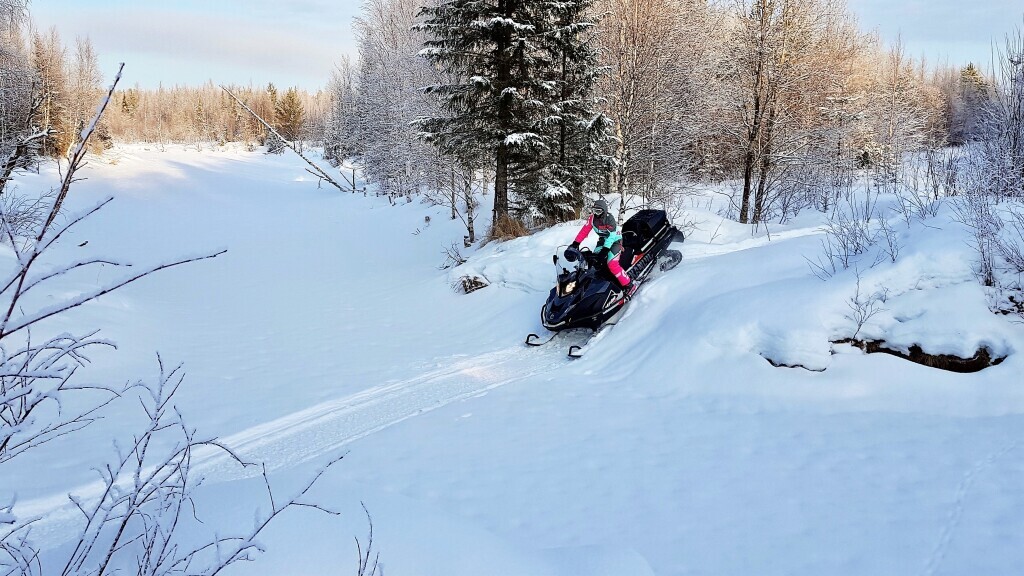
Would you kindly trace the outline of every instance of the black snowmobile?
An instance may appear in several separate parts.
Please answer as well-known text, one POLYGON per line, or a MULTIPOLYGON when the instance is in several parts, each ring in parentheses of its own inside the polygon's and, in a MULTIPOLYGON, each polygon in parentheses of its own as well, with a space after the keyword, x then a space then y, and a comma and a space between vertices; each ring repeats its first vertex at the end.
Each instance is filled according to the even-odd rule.
MULTIPOLYGON (((544 327, 554 332, 583 328, 596 331, 622 308, 627 300, 619 282, 608 269, 606 260, 587 249, 560 247, 554 257, 557 281, 541 311, 541 320, 544 327)), ((669 249, 670 244, 684 239, 682 233, 671 225, 664 210, 642 210, 627 220, 622 229, 622 248, 619 261, 630 278, 641 284, 657 266, 662 270, 672 269, 682 260, 680 251, 669 249)), ((530 334, 525 341, 528 346, 540 346, 550 341, 553 337, 543 340, 536 334, 530 334)), ((575 357, 581 347, 573 345, 569 355, 575 357)))

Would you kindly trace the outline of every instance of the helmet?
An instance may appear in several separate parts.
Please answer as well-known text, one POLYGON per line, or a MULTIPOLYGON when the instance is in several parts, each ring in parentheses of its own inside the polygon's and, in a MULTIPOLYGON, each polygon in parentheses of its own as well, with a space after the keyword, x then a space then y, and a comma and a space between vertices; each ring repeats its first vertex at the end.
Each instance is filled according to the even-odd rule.
POLYGON ((595 201, 592 211, 594 215, 598 216, 602 216, 608 212, 608 206, 607 202, 603 199, 599 199, 595 201))

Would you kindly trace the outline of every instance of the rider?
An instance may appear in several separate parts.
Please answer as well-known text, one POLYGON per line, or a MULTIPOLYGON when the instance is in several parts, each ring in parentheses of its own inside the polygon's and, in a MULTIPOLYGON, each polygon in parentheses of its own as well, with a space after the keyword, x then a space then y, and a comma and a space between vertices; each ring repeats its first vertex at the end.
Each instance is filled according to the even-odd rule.
POLYGON ((598 233, 598 241, 594 252, 600 257, 606 258, 610 272, 616 277, 627 297, 631 297, 637 288, 637 283, 626 274, 619 261, 622 236, 617 233, 617 226, 615 218, 609 213, 607 201, 599 198, 594 204, 591 214, 571 245, 572 249, 578 250, 581 244, 593 229, 598 233))

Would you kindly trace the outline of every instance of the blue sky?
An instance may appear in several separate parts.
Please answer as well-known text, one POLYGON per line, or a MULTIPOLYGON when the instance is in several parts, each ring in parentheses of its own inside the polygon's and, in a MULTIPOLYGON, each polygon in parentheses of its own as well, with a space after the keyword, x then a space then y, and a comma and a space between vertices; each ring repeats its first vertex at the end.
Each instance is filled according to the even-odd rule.
POLYGON ((344 54, 356 54, 351 19, 359 13, 360 0, 32 0, 30 7, 34 25, 41 30, 55 25, 66 45, 73 47, 76 36, 89 36, 99 54, 101 67, 112 77, 118 62, 126 62, 123 85, 130 86, 136 83, 145 88, 178 84, 199 84, 211 79, 216 83, 229 83, 262 85, 271 81, 280 86, 297 86, 314 90, 325 85, 332 69, 344 54))
MULTIPOLYGON (((312 91, 326 84, 333 67, 344 54, 356 54, 351 22, 358 12, 362 0, 32 0, 31 9, 35 25, 42 30, 55 25, 68 46, 73 46, 75 37, 88 35, 99 53, 101 66, 111 74, 120 60, 126 62, 125 85, 198 84, 211 79, 218 83, 297 85, 312 91)), ((1024 25, 1024 3, 1019 0, 847 0, 865 30, 877 30, 884 41, 892 42, 900 36, 910 55, 927 57, 929 61, 961 65, 971 61, 988 65, 992 40, 999 40, 1016 25, 1024 25)))
POLYGON ((883 40, 890 44, 901 38, 909 56, 924 57, 931 63, 947 63, 958 66, 973 62, 985 69, 990 69, 992 42, 999 44, 1014 27, 1024 27, 1024 3, 1020 0, 847 0, 848 6, 857 17, 864 31, 877 31, 883 40))

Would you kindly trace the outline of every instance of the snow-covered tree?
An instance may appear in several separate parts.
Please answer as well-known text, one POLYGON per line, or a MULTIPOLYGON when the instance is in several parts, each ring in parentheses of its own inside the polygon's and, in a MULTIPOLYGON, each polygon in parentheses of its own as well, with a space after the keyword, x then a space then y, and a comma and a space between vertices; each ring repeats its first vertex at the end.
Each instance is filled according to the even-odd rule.
POLYGON ((423 21, 416 27, 428 35, 421 55, 448 75, 442 81, 429 87, 426 92, 440 97, 445 113, 422 118, 421 124, 424 134, 446 154, 474 164, 487 158, 495 168, 493 218, 497 228, 509 219, 511 194, 516 193, 525 198, 538 198, 547 187, 546 158, 555 143, 547 130, 555 121, 554 103, 560 93, 556 63, 545 35, 555 30, 560 3, 525 0, 503 0, 499 2, 482 2, 478 0, 454 0, 422 8, 423 21))
POLYGON ((839 0, 743 0, 736 3, 738 23, 734 28, 727 58, 728 98, 735 106, 725 111, 735 117, 732 140, 743 183, 738 205, 739 221, 757 223, 767 220, 777 209, 783 215, 799 208, 793 201, 800 192, 798 173, 811 166, 838 161, 856 115, 856 109, 864 99, 863 82, 856 81, 858 70, 850 65, 857 63, 867 45, 839 0))
POLYGON ((997 199, 1024 198, 1024 32, 1018 30, 1015 35, 1009 37, 1003 50, 999 55, 998 70, 993 82, 991 102, 983 111, 980 132, 983 136, 971 151, 970 158, 975 180, 972 185, 981 194, 990 195, 997 199))
POLYGON ((56 28, 51 28, 47 34, 36 33, 32 39, 32 63, 35 71, 37 85, 36 90, 41 100, 39 111, 38 125, 52 128, 54 136, 46 138, 43 143, 43 154, 50 156, 59 156, 68 152, 75 128, 69 124, 68 81, 67 65, 65 59, 65 51, 56 28))
POLYGON ((934 106, 928 106, 928 94, 931 90, 920 73, 916 70, 914 61, 906 56, 903 45, 898 42, 880 57, 875 84, 871 94, 871 112, 868 118, 870 136, 864 156, 866 164, 875 166, 884 172, 888 180, 898 179, 901 162, 904 154, 922 149, 929 144, 929 128, 933 121, 934 106))
MULTIPOLYGON (((82 129, 95 112, 95 103, 103 92, 103 78, 98 65, 98 56, 89 37, 77 37, 74 56, 69 71, 68 94, 68 124, 74 131, 68 145, 76 145, 82 129)), ((93 137, 95 146, 100 149, 110 141, 108 131, 104 122, 97 130, 93 137)))
POLYGON ((949 139, 951 143, 960 144, 981 139, 984 135, 983 130, 985 118, 991 105, 991 84, 972 62, 959 71, 954 94, 949 95, 951 102, 949 139))
POLYGON ((46 133, 35 124, 38 100, 35 88, 34 70, 22 36, 21 26, 26 16, 26 2, 14 0, 3 0, 0 4, 0 193, 4 190, 7 181, 14 169, 29 165, 38 153, 46 133))
POLYGON ((431 189, 439 190, 447 171, 439 162, 437 150, 417 138, 418 129, 413 123, 419 117, 436 113, 436 103, 422 93, 422 88, 437 81, 438 72, 415 54, 421 49, 424 35, 413 29, 421 0, 367 0, 356 23, 360 54, 356 100, 356 141, 359 147, 359 156, 367 178, 377 183, 381 190, 391 196, 407 195, 431 189))
POLYGON ((605 111, 614 123, 615 143, 613 147, 614 167, 611 173, 610 190, 620 194, 628 205, 630 196, 638 198, 641 204, 656 203, 671 193, 681 180, 706 171, 717 172, 718 143, 712 134, 721 101, 719 94, 721 84, 720 45, 726 30, 724 23, 730 20, 724 12, 706 2, 693 0, 599 0, 596 11, 605 15, 599 23, 600 63, 608 71, 601 79, 598 90, 605 104, 605 111))
POLYGON ((356 78, 356 70, 350 59, 346 56, 332 73, 327 89, 330 99, 330 103, 326 116, 323 135, 324 158, 337 165, 347 158, 356 154, 359 148, 358 139, 358 122, 356 78))
POLYGON ((550 30, 545 33, 545 44, 553 62, 556 90, 545 132, 549 133, 553 144, 549 155, 540 159, 548 166, 542 193, 533 203, 541 214, 557 221, 576 217, 583 205, 585 196, 600 194, 613 161, 604 149, 611 138, 611 120, 600 112, 595 92, 601 69, 598 62, 597 33, 592 0, 567 0, 556 4, 550 30))

